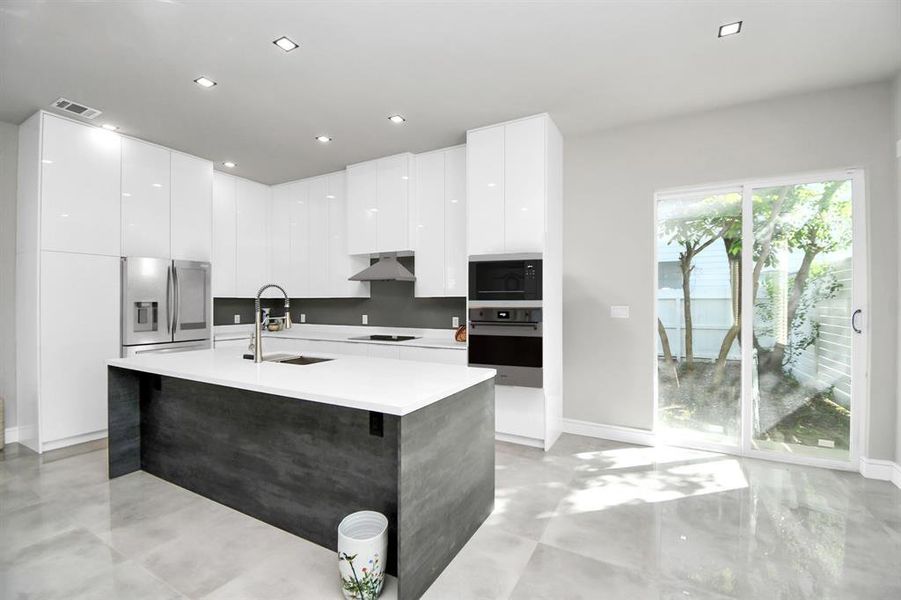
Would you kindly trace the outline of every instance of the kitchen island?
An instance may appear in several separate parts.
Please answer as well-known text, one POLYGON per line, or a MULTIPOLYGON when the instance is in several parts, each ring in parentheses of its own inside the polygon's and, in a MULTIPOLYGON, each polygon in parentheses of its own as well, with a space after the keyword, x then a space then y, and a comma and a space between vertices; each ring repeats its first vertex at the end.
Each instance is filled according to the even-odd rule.
POLYGON ((140 469, 335 551, 338 522, 349 513, 365 509, 383 512, 389 519, 389 555, 386 571, 397 576, 399 598, 419 598, 492 511, 494 500, 494 370, 461 366, 353 356, 323 356, 334 360, 302 365, 274 362, 253 363, 231 348, 146 356, 109 360, 109 477, 114 478, 140 469))

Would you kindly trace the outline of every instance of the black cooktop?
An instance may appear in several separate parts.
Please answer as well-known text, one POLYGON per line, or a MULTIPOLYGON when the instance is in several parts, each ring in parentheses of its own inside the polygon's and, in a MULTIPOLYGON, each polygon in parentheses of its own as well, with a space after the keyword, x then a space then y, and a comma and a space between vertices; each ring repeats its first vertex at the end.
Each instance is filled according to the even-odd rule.
POLYGON ((348 339, 355 340, 386 341, 398 342, 412 340, 417 338, 416 336, 394 335, 374 334, 368 336, 352 337, 348 339))

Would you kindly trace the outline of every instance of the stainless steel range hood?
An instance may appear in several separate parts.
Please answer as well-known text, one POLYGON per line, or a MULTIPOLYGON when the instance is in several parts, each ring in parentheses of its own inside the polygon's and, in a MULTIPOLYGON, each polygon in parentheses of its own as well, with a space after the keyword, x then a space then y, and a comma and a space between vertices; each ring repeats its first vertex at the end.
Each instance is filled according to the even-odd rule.
POLYGON ((397 260, 396 254, 381 255, 378 261, 362 271, 350 277, 349 280, 354 281, 415 281, 415 276, 397 260))

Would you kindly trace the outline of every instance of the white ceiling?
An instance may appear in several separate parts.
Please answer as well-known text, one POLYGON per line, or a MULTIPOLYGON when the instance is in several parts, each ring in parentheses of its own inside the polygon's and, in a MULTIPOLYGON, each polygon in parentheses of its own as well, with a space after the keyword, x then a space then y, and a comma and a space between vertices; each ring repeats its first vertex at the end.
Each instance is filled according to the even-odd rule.
POLYGON ((99 120, 119 123, 123 132, 217 161, 236 160, 235 173, 270 184, 332 171, 354 162, 403 151, 421 151, 463 142, 465 129, 544 111, 550 113, 566 135, 783 94, 887 78, 901 67, 901 0, 791 1, 691 1, 373 2, 200 2, 173 0, 81 3, 0 1, 0 120, 17 124, 61 95, 104 111, 99 120), (718 25, 743 19, 741 35, 717 40, 718 25), (285 34, 302 45, 287 55, 270 42, 285 34), (204 74, 220 84, 203 90, 191 81, 204 74), (400 127, 385 118, 396 112, 408 118, 400 127), (321 132, 335 137, 329 146, 312 139, 321 132))

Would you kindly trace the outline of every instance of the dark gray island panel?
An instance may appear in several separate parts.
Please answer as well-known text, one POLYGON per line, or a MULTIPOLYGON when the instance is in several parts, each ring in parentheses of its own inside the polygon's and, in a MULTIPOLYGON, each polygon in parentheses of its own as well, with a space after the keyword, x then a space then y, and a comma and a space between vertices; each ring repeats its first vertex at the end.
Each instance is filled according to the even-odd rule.
POLYGON ((494 508, 494 381, 488 380, 401 417, 119 368, 109 367, 109 473, 112 478, 140 469, 335 551, 338 524, 345 515, 360 510, 377 510, 389 519, 389 557, 385 570, 398 577, 399 599, 419 598, 494 508))

